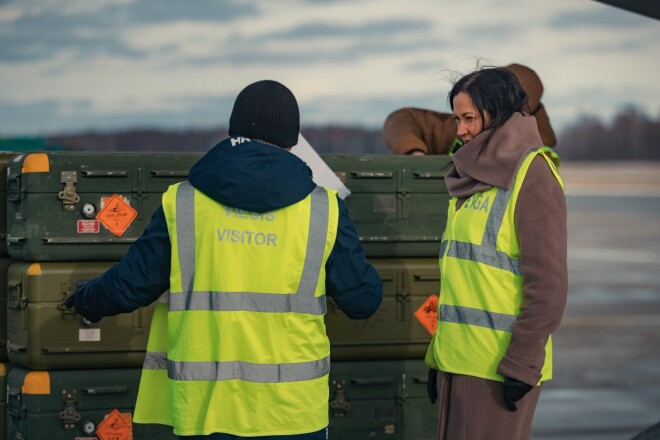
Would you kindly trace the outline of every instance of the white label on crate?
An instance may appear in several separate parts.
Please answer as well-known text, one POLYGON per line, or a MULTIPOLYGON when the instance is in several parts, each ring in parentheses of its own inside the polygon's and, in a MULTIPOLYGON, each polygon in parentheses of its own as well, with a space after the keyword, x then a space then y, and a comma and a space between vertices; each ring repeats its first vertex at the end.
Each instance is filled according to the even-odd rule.
POLYGON ((97 342, 101 340, 101 330, 97 328, 91 328, 89 329, 79 329, 79 342, 97 342))

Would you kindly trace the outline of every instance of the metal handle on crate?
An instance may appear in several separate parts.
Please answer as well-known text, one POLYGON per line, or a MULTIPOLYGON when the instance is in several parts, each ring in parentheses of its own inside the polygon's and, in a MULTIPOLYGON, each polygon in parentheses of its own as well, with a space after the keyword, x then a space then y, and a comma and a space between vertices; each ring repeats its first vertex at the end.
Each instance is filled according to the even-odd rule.
POLYGON ((90 347, 62 346, 42 346, 42 352, 46 354, 78 353, 99 353, 136 352, 144 352, 144 348, 134 347, 123 347, 111 348, 106 346, 101 348, 94 346, 90 347))
POLYGON ((188 177, 188 170, 151 170, 151 174, 155 177, 188 177))
POLYGON ((81 171, 84 176, 89 177, 124 177, 128 176, 129 172, 128 170, 98 170, 82 169, 81 171))
POLYGON ((359 386, 382 385, 387 385, 393 383, 393 378, 354 378, 350 380, 353 385, 359 386))
POLYGON ((417 384, 424 384, 428 383, 428 376, 426 375, 422 376, 412 376, 412 381, 417 384))
POLYGON ((360 178, 377 178, 384 179, 391 178, 395 175, 389 171, 351 171, 350 173, 353 177, 360 178))
MULTIPOLYGON (((92 237, 90 238, 64 237, 60 237, 42 236, 42 242, 45 244, 95 244, 103 243, 104 244, 129 244, 135 242, 138 238, 111 238, 101 239, 92 237)), ((93 234, 87 234, 90 235, 95 235, 93 234)))
POLYGON ((8 353, 9 352, 26 352, 27 350, 27 346, 25 345, 21 345, 13 343, 9 341, 8 340, 6 348, 8 353))
POLYGON ((125 386, 102 386, 100 387, 86 387, 82 389, 85 394, 90 395, 97 395, 118 394, 126 393, 129 391, 129 387, 125 386))
POLYGON ((415 178, 422 179, 444 179, 445 175, 445 173, 438 171, 413 171, 412 173, 415 178))

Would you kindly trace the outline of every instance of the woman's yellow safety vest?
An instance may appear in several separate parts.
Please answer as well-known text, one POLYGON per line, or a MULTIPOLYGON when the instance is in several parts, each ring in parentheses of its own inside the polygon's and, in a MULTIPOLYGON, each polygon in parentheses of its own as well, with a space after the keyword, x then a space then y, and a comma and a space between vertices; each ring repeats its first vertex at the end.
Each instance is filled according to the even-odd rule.
POLYGON ((326 308, 325 285, 325 264, 335 242, 338 222, 336 192, 318 187, 302 201, 282 209, 266 213, 253 213, 221 205, 195 189, 188 182, 172 185, 163 196, 163 206, 172 246, 170 289, 155 305, 134 418, 137 423, 155 423, 173 426, 176 435, 204 435, 219 432, 242 436, 292 435, 318 431, 328 425, 328 377, 330 366, 330 350, 324 322, 326 308))
MULTIPOLYGON (((520 271, 520 251, 515 226, 514 215, 519 192, 532 160, 538 155, 544 158, 562 187, 563 183, 551 160, 540 150, 535 150, 525 158, 517 173, 513 186, 510 190, 504 190, 496 187, 471 195, 457 211, 455 197, 450 200, 446 227, 441 244, 440 259, 441 284, 438 313, 438 325, 426 355, 426 364, 441 371, 500 381, 504 378, 495 371, 505 354, 511 338, 511 333, 521 308, 523 277, 520 271)), ((541 374, 541 382, 552 378, 552 343, 549 337, 546 347, 546 355, 541 374)))
POLYGON ((539 149, 553 162, 553 163, 557 171, 559 170, 561 163, 561 159, 559 155, 553 148, 546 146, 543 147, 539 149))

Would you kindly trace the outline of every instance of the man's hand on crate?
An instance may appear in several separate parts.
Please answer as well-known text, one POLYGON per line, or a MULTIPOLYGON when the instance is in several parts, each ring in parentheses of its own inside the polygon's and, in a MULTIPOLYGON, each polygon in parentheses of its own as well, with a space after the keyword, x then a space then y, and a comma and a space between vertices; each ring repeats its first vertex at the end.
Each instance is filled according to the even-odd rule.
POLYGON ((100 321, 102 317, 91 314, 89 310, 81 304, 82 291, 83 291, 85 285, 87 284, 88 280, 80 280, 76 282, 74 292, 70 296, 66 298, 64 302, 64 306, 75 311, 83 316, 84 320, 88 321, 90 323, 94 323, 100 321))

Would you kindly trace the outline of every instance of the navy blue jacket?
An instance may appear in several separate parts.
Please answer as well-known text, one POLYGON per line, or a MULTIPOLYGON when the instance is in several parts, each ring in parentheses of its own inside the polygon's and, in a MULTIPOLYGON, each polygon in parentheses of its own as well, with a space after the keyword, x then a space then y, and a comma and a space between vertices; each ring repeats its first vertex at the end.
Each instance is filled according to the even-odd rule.
MULTIPOLYGON (((303 161, 294 155, 277 147, 250 141, 240 143, 240 138, 228 138, 213 148, 192 167, 189 174, 189 181, 194 187, 213 199, 225 205, 253 212, 263 213, 286 207, 307 197, 316 186, 312 179, 312 172, 303 161)), ((100 277, 91 280, 78 288, 67 303, 87 319, 94 322, 104 317, 132 311, 155 301, 169 286, 171 255, 171 244, 162 206, 156 211, 142 236, 131 246, 123 259, 100 277)), ((336 242, 326 264, 326 293, 348 317, 355 319, 369 318, 376 311, 382 300, 382 281, 373 267, 367 260, 343 201, 339 199, 339 221, 336 242)))

